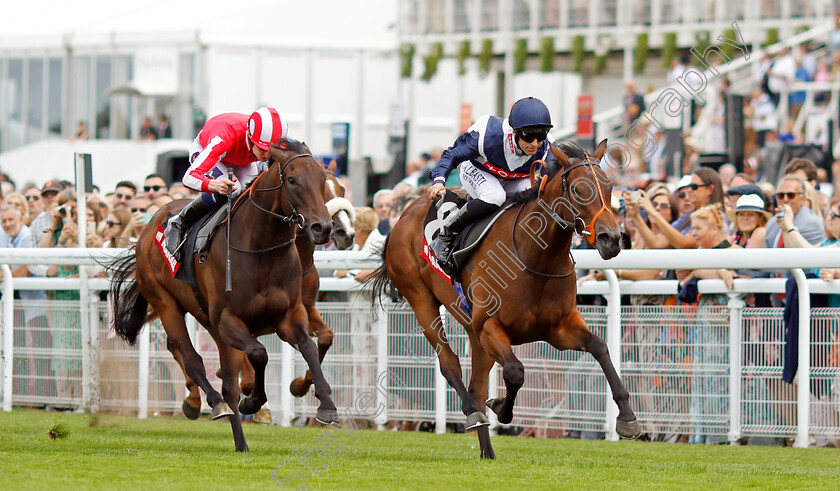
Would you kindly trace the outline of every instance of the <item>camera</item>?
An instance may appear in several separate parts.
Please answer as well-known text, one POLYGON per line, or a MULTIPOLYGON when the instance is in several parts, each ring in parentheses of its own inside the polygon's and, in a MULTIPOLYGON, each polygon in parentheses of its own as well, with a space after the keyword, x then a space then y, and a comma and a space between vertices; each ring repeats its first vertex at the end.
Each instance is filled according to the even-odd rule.
POLYGON ((641 191, 639 190, 631 190, 629 193, 629 201, 634 204, 638 203, 641 197, 641 191))
POLYGON ((58 208, 58 212, 61 216, 66 218, 68 215, 68 210, 66 206, 64 205, 63 205, 58 208))

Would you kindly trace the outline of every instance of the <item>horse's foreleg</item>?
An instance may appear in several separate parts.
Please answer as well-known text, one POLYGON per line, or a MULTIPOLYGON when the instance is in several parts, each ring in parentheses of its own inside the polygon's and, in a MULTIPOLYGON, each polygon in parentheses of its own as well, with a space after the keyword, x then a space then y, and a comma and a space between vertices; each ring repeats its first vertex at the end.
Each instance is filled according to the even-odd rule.
POLYGON ((606 377, 619 411, 617 419, 616 430, 619 435, 628 438, 637 438, 641 433, 641 428, 630 406, 629 399, 629 393, 617 373, 612 363, 606 343, 599 337, 591 332, 579 311, 575 311, 567 323, 554 329, 547 340, 551 345, 560 350, 570 349, 587 351, 591 353, 601 367, 606 377))
MULTIPOLYGON (((332 330, 325 322, 316 308, 312 306, 308 308, 309 328, 310 336, 317 335, 318 339, 318 358, 320 363, 322 363, 326 353, 331 346, 334 335, 332 330)), ((309 390, 314 380, 312 374, 311 370, 307 370, 304 376, 296 378, 292 383, 290 387, 291 393, 296 397, 303 397, 309 390)))
POLYGON ((289 315, 288 320, 280 325, 277 332, 279 337, 293 346, 300 352, 307 364, 311 373, 315 387, 315 396, 319 399, 320 404, 316 414, 316 419, 323 424, 338 423, 338 414, 335 406, 331 398, 331 389, 323 374, 319 360, 317 348, 308 331, 308 314, 306 308, 299 303, 289 315))
MULTIPOLYGON (((244 414, 255 414, 267 401, 265 390, 265 369, 268 362, 268 355, 264 346, 253 336, 245 323, 228 308, 224 308, 220 316, 217 328, 223 342, 232 347, 243 352, 254 370, 254 377, 253 388, 250 395, 239 403, 239 411, 244 414)), ((229 368, 236 369, 236 375, 239 375, 240 364, 233 363, 237 366, 229 368)), ((223 363, 222 370, 226 369, 223 363)))
POLYGON ((493 359, 503 366, 503 377, 506 387, 506 396, 490 400, 488 404, 498 416, 500 423, 509 424, 513 418, 513 408, 516 396, 524 381, 524 366, 513 353, 509 338, 500 322, 494 318, 490 318, 484 324, 480 336, 481 345, 493 359))
POLYGON ((227 403, 233 410, 234 414, 230 418, 230 422, 234 438, 236 451, 241 452, 248 452, 249 448, 245 439, 239 412, 237 406, 240 398, 239 383, 238 379, 242 360, 242 352, 226 345, 222 345, 218 347, 220 360, 222 380, 222 393, 224 398, 227 403))
POLYGON ((198 386, 187 373, 183 356, 171 339, 167 336, 167 348, 173 356, 173 357, 179 365, 185 377, 185 384, 189 393, 182 403, 182 410, 186 418, 193 420, 197 419, 200 415, 201 405, 201 400, 198 386))
MULTIPOLYGON (((472 371, 469 388, 469 392, 477 404, 480 412, 484 413, 486 408, 485 401, 488 395, 488 375, 495 362, 483 349, 471 335, 470 339, 472 348, 471 359, 472 357, 472 371)), ((495 459, 495 455, 490 440, 489 430, 488 426, 479 427, 477 431, 479 440, 482 458, 495 459)))

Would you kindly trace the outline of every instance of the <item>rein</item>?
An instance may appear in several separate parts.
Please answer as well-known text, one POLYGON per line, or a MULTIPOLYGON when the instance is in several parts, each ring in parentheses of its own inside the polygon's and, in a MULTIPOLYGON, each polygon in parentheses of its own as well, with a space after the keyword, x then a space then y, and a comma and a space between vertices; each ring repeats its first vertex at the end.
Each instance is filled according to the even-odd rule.
MULTIPOLYGON (((594 227, 598 219, 604 211, 610 211, 606 206, 601 187, 598 183, 597 176, 595 176, 596 187, 601 201, 601 207, 588 225, 582 218, 576 216, 574 221, 567 220, 554 211, 542 197, 548 181, 548 176, 540 179, 537 197, 537 203, 554 221, 564 229, 571 227, 576 231, 578 220, 583 225, 581 234, 591 245, 595 240, 594 227)), ((527 266, 521 258, 518 252, 514 236, 521 213, 525 203, 522 203, 517 212, 511 232, 511 242, 514 256, 527 271, 536 275, 549 278, 563 278, 571 276, 574 272, 576 263, 570 249, 569 255, 572 265, 569 271, 558 275, 542 273, 527 266)), ((586 160, 577 163, 565 168, 561 174, 564 196, 568 190, 568 184, 566 178, 570 171, 581 166, 588 166, 591 170, 594 163, 586 153, 586 160)))
MULTIPOLYGON (((283 173, 290 162, 297 158, 306 157, 311 157, 311 154, 297 154, 288 159, 278 171, 278 176, 280 180, 280 184, 274 187, 257 189, 257 184, 267 173, 267 171, 260 175, 251 185, 247 194, 240 199, 250 198, 247 200, 258 209, 274 217, 282 220, 286 226, 291 227, 298 224, 303 230, 307 226, 304 218, 302 214, 298 213, 289 199, 287 193, 280 193, 286 196, 286 202, 291 210, 291 214, 287 216, 269 210, 261 206, 254 200, 254 192, 273 191, 283 188, 284 182, 284 177, 283 173)), ((238 252, 245 253, 265 253, 289 246, 295 242, 297 236, 293 236, 290 240, 270 247, 255 250, 241 249, 229 244, 231 249, 238 252)))

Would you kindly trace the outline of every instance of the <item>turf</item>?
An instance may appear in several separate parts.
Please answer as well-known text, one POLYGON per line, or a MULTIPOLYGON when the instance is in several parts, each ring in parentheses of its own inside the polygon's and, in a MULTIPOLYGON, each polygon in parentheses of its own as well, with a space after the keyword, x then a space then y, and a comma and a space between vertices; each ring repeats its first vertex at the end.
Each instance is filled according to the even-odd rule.
POLYGON ((479 460, 476 435, 386 432, 316 428, 282 428, 274 426, 245 425, 245 433, 252 452, 244 454, 235 453, 228 423, 165 417, 141 421, 128 416, 100 415, 92 426, 90 416, 15 409, 12 413, 0 413, 0 489, 272 489, 288 477, 284 488, 295 489, 305 483, 309 489, 481 489, 758 488, 762 489, 833 488, 840 486, 840 451, 836 449, 811 449, 685 445, 623 441, 616 442, 493 437, 496 461, 479 460), (48 432, 57 425, 65 430, 63 438, 51 439, 48 432), (295 458, 308 452, 309 468, 295 458), (317 455, 316 446, 325 454, 334 454, 331 461, 317 455), (286 466, 273 470, 287 458, 286 466))

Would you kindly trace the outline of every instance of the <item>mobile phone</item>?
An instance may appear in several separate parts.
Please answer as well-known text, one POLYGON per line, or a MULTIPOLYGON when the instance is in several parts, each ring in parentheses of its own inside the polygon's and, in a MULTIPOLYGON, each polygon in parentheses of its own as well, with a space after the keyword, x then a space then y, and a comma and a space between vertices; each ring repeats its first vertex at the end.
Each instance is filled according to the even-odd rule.
POLYGON ((631 190, 629 194, 629 201, 632 203, 638 203, 641 197, 641 191, 639 190, 631 190))

